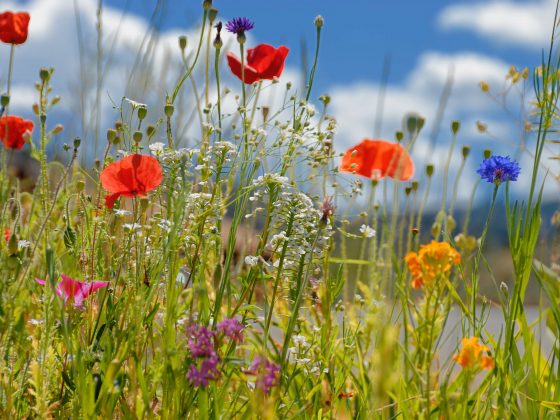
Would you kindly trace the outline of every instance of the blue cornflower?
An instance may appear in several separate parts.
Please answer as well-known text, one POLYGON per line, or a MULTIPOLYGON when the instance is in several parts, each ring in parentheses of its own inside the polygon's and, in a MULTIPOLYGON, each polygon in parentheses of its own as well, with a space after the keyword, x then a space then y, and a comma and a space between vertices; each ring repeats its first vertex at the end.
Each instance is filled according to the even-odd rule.
POLYGON ((231 20, 226 23, 226 27, 227 31, 240 35, 246 33, 244 32, 249 31, 254 28, 254 23, 249 20, 248 18, 244 17, 238 17, 231 20))
POLYGON ((481 164, 477 172, 481 177, 489 182, 499 185, 503 182, 508 180, 512 181, 516 181, 521 171, 521 169, 517 162, 509 158, 509 156, 492 156, 489 158, 484 160, 481 164))

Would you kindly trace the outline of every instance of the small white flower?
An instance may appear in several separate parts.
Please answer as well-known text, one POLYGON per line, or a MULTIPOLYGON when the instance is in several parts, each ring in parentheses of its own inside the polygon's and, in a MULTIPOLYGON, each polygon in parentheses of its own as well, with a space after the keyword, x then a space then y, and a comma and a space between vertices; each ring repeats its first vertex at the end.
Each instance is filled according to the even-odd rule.
POLYGON ((165 144, 161 142, 157 142, 153 143, 148 146, 150 150, 154 155, 158 155, 164 152, 165 146, 165 144))
POLYGON ((19 240, 18 243, 18 249, 21 250, 27 248, 31 245, 31 242, 27 240, 19 240))
POLYGON ((259 258, 256 256, 246 256, 244 260, 246 264, 250 266, 254 266, 258 264, 259 258))
POLYGON ((138 230, 142 228, 141 224, 133 223, 131 224, 124 224, 123 227, 126 230, 138 230))
POLYGON ((376 235, 376 231, 368 225, 362 224, 360 228, 360 231, 365 237, 370 238, 375 237, 376 235))
POLYGON ((114 209, 114 213, 118 216, 122 217, 127 215, 131 215, 132 213, 130 211, 123 209, 114 209))
POLYGON ((126 97, 122 98, 127 102, 134 108, 143 107, 147 107, 147 105, 133 100, 129 98, 126 97))

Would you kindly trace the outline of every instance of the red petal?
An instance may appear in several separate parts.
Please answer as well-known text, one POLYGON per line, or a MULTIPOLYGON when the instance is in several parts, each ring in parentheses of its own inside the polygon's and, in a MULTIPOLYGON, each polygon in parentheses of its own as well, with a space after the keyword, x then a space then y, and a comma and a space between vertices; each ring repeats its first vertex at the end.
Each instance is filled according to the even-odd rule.
POLYGON ((8 11, 0 14, 0 41, 11 44, 22 44, 27 40, 28 32, 28 27, 30 19, 30 15, 25 12, 15 13, 8 11))
POLYGON ((32 121, 26 120, 17 116, 5 116, 0 118, 0 137, 6 148, 18 150, 22 148, 25 144, 24 133, 32 131, 34 126, 32 121), (7 135, 5 134, 7 129, 7 135))
POLYGON ((121 195, 121 193, 117 193, 107 195, 105 198, 105 206, 110 209, 113 209, 114 205, 114 204, 116 201, 121 195))
MULTIPOLYGON (((156 188, 161 182, 163 178, 162 170, 158 161, 153 157, 145 155, 134 154, 126 157, 120 161, 115 162, 107 166, 102 172, 100 178, 103 188, 110 192, 129 196, 142 195, 156 188)), ((106 202, 113 199, 106 196, 106 202)))
POLYGON ((255 82, 261 80, 258 76, 257 71, 249 65, 245 64, 244 71, 243 75, 241 69, 242 68, 240 59, 233 53, 229 52, 227 55, 228 64, 233 74, 239 78, 241 81, 243 76, 247 85, 255 82))
POLYGON ((286 57, 289 52, 289 48, 282 46, 277 49, 267 44, 261 44, 256 47, 248 50, 247 57, 248 64, 256 70, 261 78, 270 80, 281 75, 286 57))
POLYGON ((350 172, 374 179, 379 179, 388 176, 402 181, 412 178, 414 171, 414 164, 407 151, 401 145, 382 140, 373 140, 365 139, 359 144, 349 149, 343 157, 340 167, 340 172, 350 172))

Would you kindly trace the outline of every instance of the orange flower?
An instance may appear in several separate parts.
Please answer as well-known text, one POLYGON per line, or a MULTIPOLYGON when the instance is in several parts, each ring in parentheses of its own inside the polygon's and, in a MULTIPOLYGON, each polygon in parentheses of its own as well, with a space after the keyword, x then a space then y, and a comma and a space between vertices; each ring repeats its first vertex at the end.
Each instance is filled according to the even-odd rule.
POLYGON ((18 44, 22 44, 27 40, 28 32, 28 27, 30 19, 30 15, 25 12, 14 13, 10 11, 0 13, 0 41, 5 43, 17 45, 18 44))
POLYGON ((432 241, 429 245, 421 245, 418 253, 414 252, 409 252, 405 257, 405 261, 413 277, 412 284, 413 288, 419 288, 425 284, 429 284, 440 275, 447 275, 450 271, 453 265, 459 264, 460 260, 460 255, 449 243, 432 241))
POLYGON ((347 150, 342 159, 339 170, 342 172, 349 172, 364 176, 373 179, 380 179, 386 176, 393 178, 400 181, 405 181, 411 178, 414 173, 414 164, 406 149, 400 144, 382 140, 376 140, 364 139, 361 143, 347 150))
POLYGON ((489 349, 488 347, 480 343, 478 338, 474 336, 470 338, 463 338, 461 351, 453 356, 453 359, 465 369, 471 369, 475 368, 490 369, 494 369, 494 361, 491 356, 488 355, 489 349))

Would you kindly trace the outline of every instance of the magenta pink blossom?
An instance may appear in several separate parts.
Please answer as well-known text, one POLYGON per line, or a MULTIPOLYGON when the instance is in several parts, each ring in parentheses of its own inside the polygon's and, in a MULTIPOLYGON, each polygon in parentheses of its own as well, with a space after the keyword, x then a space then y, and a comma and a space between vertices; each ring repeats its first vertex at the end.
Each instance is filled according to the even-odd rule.
MULTIPOLYGON (((65 304, 70 300, 72 300, 75 307, 82 308, 84 299, 85 299, 98 289, 109 286, 109 282, 96 281, 88 283, 75 280, 64 274, 61 274, 61 281, 56 286, 55 291, 57 295, 63 299, 65 304)), ((37 278, 34 280, 41 285, 45 285, 47 281, 37 278)))

